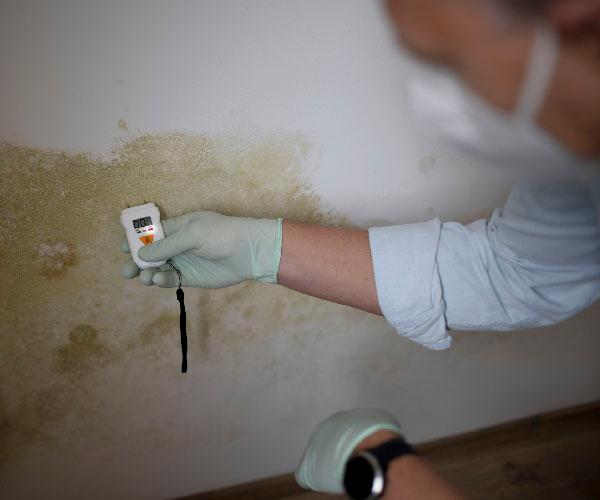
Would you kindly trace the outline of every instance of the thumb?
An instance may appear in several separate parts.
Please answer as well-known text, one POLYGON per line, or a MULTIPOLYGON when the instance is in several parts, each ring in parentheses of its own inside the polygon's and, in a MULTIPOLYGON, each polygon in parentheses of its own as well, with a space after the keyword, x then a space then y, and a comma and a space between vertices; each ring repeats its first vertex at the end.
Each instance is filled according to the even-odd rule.
POLYGON ((165 238, 143 247, 139 249, 138 256, 143 260, 149 262, 156 262, 169 259, 190 250, 194 248, 195 244, 192 233, 184 228, 165 238))

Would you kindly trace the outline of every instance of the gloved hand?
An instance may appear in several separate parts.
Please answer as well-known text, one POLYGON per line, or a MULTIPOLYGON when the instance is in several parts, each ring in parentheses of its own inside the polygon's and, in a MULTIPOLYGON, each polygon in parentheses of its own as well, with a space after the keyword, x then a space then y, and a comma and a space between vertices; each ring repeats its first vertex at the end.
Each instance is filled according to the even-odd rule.
POLYGON ((347 460, 361 442, 369 436, 380 430, 388 430, 400 435, 400 425, 396 418, 389 413, 382 410, 365 408, 338 412, 332 415, 317 426, 311 437, 307 448, 300 464, 296 470, 295 477, 299 485, 305 488, 328 493, 343 493, 343 476, 347 460))
MULTIPOLYGON (((225 216, 214 212, 200 211, 161 221, 165 234, 165 238, 139 249, 139 257, 148 262, 154 262, 170 259, 182 274, 182 286, 209 288, 220 288, 236 284, 246 280, 254 280, 271 283, 277 283, 277 274, 281 255, 282 235, 282 219, 256 219, 225 216)), ((140 274, 140 280, 146 285, 156 285, 162 287, 177 287, 180 282, 176 273, 168 264, 158 268, 149 268, 141 271, 131 258, 123 266, 122 276, 130 279, 140 274)), ((126 240, 122 246, 123 251, 129 251, 126 240)))

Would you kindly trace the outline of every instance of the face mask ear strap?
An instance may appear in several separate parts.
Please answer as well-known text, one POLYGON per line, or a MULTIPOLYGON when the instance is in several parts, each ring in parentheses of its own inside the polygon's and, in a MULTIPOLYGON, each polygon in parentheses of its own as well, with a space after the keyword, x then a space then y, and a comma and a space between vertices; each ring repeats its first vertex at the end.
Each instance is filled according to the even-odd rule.
POLYGON ((536 29, 530 54, 529 63, 525 73, 522 87, 515 111, 515 118, 522 120, 534 121, 541 109, 553 78, 560 48, 560 42, 558 36, 551 26, 542 23, 536 29))

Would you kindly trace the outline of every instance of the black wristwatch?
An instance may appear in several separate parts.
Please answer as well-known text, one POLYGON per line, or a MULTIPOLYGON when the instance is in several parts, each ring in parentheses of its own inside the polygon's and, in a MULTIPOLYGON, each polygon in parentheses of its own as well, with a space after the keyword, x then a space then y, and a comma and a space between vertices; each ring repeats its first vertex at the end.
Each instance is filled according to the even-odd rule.
POLYGON ((407 454, 416 454, 415 449, 400 437, 386 442, 374 448, 363 451, 351 456, 346 464, 344 479, 344 488, 347 495, 353 500, 373 500, 379 498, 384 492, 386 484, 386 473, 390 462, 395 459, 407 454))

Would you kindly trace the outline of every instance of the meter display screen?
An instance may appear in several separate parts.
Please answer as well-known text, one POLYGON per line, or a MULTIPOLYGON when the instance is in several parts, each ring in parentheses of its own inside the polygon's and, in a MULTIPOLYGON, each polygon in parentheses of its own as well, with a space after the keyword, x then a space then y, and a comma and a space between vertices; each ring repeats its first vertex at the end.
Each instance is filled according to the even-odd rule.
POLYGON ((151 217, 144 217, 146 218, 141 218, 133 221, 134 228, 136 229, 152 225, 152 221, 151 217))

